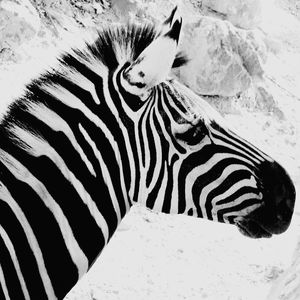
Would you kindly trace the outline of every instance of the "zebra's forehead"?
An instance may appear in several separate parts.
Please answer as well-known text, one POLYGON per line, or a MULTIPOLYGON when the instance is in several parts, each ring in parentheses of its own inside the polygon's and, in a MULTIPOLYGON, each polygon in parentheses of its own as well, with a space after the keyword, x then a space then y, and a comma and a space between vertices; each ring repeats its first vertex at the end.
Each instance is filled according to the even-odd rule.
POLYGON ((226 121, 217 110, 216 110, 205 100, 201 97, 196 94, 190 89, 176 80, 172 80, 168 83, 164 83, 165 87, 169 90, 169 93, 172 93, 181 106, 183 106, 185 111, 183 118, 184 121, 190 125, 195 125, 196 128, 200 124, 204 124, 209 133, 210 137, 217 137, 214 135, 223 135, 224 134, 233 139, 239 144, 249 149, 252 149, 252 155, 259 160, 274 161, 273 159, 262 151, 256 148, 252 143, 248 141, 244 138, 240 136, 238 128, 234 128, 233 125, 226 121))
POLYGON ((202 121, 206 126, 212 123, 217 123, 221 128, 228 129, 228 124, 220 114, 220 113, 213 108, 209 103, 195 93, 190 89, 176 80, 171 80, 170 82, 165 84, 165 88, 167 89, 169 93, 173 94, 176 99, 180 105, 184 107, 185 112, 184 116, 187 121, 191 124, 197 124, 202 121))

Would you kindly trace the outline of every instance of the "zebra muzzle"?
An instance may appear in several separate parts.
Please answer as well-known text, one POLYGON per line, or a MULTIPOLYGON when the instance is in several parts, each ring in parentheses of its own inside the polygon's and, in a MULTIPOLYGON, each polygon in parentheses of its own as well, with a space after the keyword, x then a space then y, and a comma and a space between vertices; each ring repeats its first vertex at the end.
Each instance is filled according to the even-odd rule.
POLYGON ((235 222, 242 233, 247 236, 256 238, 265 237, 269 237, 273 234, 281 234, 287 230, 291 222, 293 214, 296 194, 294 185, 291 179, 284 169, 276 162, 264 162, 261 166, 260 176, 262 179, 263 188, 262 192, 263 196, 263 204, 258 208, 245 217, 236 219, 235 222))

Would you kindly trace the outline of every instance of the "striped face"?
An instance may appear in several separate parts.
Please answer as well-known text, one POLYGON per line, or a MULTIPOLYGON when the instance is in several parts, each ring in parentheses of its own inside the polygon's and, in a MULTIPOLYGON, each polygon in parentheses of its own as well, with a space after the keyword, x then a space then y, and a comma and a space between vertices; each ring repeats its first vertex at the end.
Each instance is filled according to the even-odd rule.
POLYGON ((229 129, 222 117, 202 99, 185 86, 173 80, 162 81, 166 73, 165 68, 172 65, 170 59, 175 56, 180 26, 173 25, 171 31, 153 41, 130 66, 125 66, 120 72, 120 82, 125 92, 122 96, 129 110, 136 110, 131 116, 135 123, 135 137, 137 141, 139 173, 136 192, 132 200, 141 202, 151 209, 168 213, 180 213, 225 223, 236 224, 242 233, 251 237, 267 237, 285 231, 290 224, 295 198, 295 189, 286 171, 271 158, 229 129))
POLYGON ((286 230, 290 222, 293 210, 295 197, 295 189, 286 171, 271 158, 229 129, 220 115, 202 99, 178 82, 168 81, 154 88, 150 96, 138 113, 139 118, 136 123, 136 137, 138 145, 140 173, 138 201, 144 203, 148 208, 161 212, 177 214, 184 214, 221 222, 236 224, 242 233, 251 237, 268 237, 275 233, 280 233, 286 230))
POLYGON ((145 106, 138 122, 142 162, 141 197, 149 208, 167 213, 180 213, 216 221, 236 224, 244 234, 253 237, 267 237, 274 233, 279 233, 287 229, 291 219, 294 203, 295 192, 293 184, 287 174, 274 160, 240 137, 228 128, 220 115, 213 110, 207 103, 185 87, 176 82, 166 82, 153 90, 153 96, 145 106))

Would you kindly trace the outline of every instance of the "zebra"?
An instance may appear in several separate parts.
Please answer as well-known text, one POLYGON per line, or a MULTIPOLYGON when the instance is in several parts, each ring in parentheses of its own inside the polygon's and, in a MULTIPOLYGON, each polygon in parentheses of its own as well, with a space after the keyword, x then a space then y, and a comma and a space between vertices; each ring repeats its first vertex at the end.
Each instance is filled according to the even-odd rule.
POLYGON ((235 133, 217 112, 199 96, 169 75, 172 68, 177 68, 188 62, 186 58, 178 49, 182 20, 175 8, 161 25, 145 24, 128 24, 99 29, 96 39, 79 47, 73 47, 57 56, 57 65, 42 72, 26 85, 22 94, 14 99, 1 119, 0 136, 0 299, 62 299, 90 267, 108 242, 122 219, 134 203, 141 203, 151 210, 171 214, 181 214, 236 225, 243 235, 253 238, 269 237, 284 232, 288 227, 292 217, 295 198, 295 188, 287 172, 272 158, 235 133))

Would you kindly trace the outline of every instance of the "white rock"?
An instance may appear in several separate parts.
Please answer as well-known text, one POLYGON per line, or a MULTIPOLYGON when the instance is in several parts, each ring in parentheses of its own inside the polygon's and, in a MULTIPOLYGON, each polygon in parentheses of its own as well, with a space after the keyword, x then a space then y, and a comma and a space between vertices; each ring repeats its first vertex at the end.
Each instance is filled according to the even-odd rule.
POLYGON ((216 13, 238 27, 248 29, 252 29, 256 27, 260 23, 261 19, 261 11, 262 9, 261 4, 261 0, 203 0, 202 5, 207 8, 207 9, 216 13))
POLYGON ((177 74, 185 83, 198 93, 204 95, 211 95, 232 96, 240 93, 249 88, 253 80, 260 80, 264 75, 263 63, 266 59, 266 48, 262 39, 259 38, 259 34, 252 31, 241 30, 234 27, 229 22, 209 17, 201 17, 197 22, 188 24, 184 29, 184 37, 182 41, 182 48, 187 54, 190 61, 187 65, 180 68, 177 74))
POLYGON ((138 5, 137 1, 133 0, 111 0, 111 7, 118 17, 122 20, 127 21, 131 19, 133 14, 134 15, 137 11, 138 9, 138 5))
POLYGON ((37 33, 40 27, 40 20, 38 15, 35 9, 31 4, 29 0, 15 0, 17 1, 2 0, 0 3, 0 57, 7 59, 7 56, 13 55, 14 49, 23 43, 33 38, 37 33))

